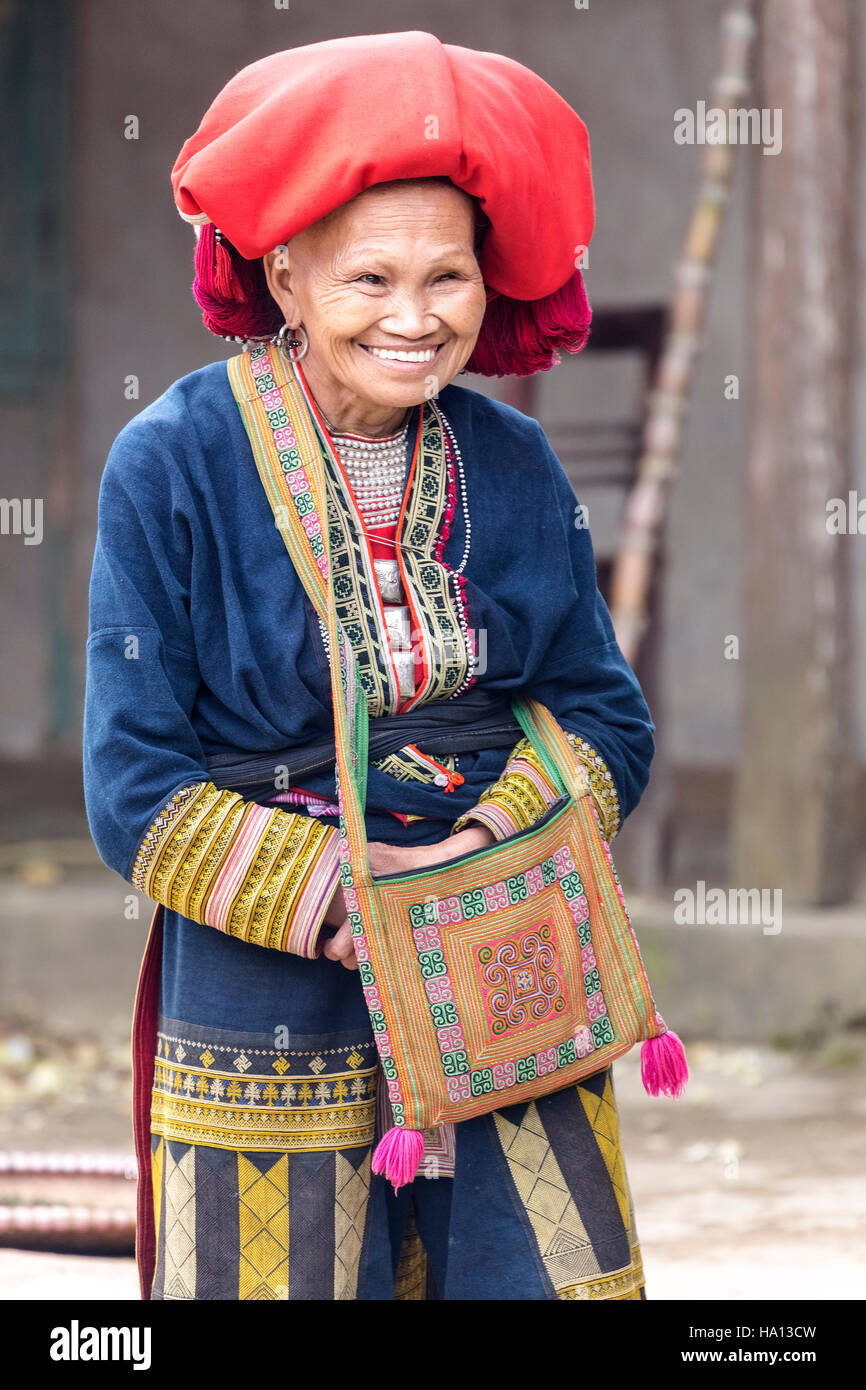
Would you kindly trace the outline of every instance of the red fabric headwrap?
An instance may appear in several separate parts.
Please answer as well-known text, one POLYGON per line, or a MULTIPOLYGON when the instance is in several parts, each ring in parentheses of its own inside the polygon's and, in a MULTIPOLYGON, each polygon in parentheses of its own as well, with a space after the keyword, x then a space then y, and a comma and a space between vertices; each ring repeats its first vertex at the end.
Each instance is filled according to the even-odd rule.
POLYGON ((241 70, 224 87, 206 113, 196 134, 184 143, 171 174, 175 203, 186 221, 214 223, 245 259, 259 258, 372 185, 397 179, 441 175, 480 200, 490 223, 479 260, 486 285, 513 299, 537 301, 569 282, 594 229, 594 207, 588 135, 582 120, 548 84, 526 67, 506 57, 441 43, 433 34, 414 32, 342 38, 275 53, 241 70))

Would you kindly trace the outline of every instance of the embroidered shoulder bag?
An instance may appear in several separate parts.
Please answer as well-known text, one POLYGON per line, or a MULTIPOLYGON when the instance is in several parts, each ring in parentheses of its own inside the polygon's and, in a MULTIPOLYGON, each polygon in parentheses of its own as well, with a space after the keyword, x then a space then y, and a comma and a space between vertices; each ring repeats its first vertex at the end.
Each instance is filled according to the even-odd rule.
POLYGON ((275 350, 261 347, 228 362, 229 376, 262 481, 295 567, 329 637, 335 729, 341 879, 363 989, 395 1120, 373 1153, 373 1171, 384 1172, 396 1188, 412 1179, 423 1156, 423 1130, 548 1094, 600 1070, 641 1040, 643 1083, 650 1094, 679 1095, 688 1075, 682 1044, 657 1012, 617 875, 584 771, 550 709, 533 698, 514 698, 513 711, 560 796, 531 827, 490 845, 421 871, 372 876, 364 820, 367 772, 368 707, 352 648, 338 616, 330 578, 326 491, 317 427, 298 381, 284 372, 275 350))

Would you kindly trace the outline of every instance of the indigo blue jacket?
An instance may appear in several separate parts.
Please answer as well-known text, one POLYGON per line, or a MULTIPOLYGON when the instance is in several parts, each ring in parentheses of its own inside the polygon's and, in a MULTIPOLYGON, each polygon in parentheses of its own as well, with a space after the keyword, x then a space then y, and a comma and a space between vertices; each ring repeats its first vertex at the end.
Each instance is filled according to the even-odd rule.
MULTIPOLYGON (((277 531, 227 379, 225 364, 219 361, 183 377, 127 424, 113 444, 102 478, 91 588, 84 740, 85 797, 95 843, 107 863, 126 877, 149 822, 178 788, 204 775, 203 754, 228 747, 262 753, 308 742, 332 732, 329 671, 318 624, 277 531)), ((502 693, 522 688, 548 705, 564 727, 583 735, 599 749, 615 780, 623 820, 635 807, 648 781, 654 726, 636 677, 618 647, 606 604, 598 589, 590 530, 580 524, 578 499, 537 421, 469 389, 451 384, 438 397, 462 450, 467 486, 472 545, 465 569, 468 619, 477 636, 483 664, 476 684, 502 693)), ((502 748, 458 756, 464 783, 450 794, 372 770, 367 792, 373 839, 401 831, 388 809, 434 817, 441 808, 442 822, 412 822, 406 839, 436 840, 501 772, 509 751, 502 748)), ((454 565, 464 553, 465 519, 458 509, 442 558, 454 565)), ((314 788, 333 796, 333 778, 321 777, 314 788)))
MULTIPOLYGON (((277 529, 228 380, 225 362, 216 362, 181 378, 125 426, 112 446, 102 478, 91 586, 83 752, 86 804, 93 839, 105 863, 129 880, 166 807, 181 789, 208 781, 205 756, 227 748, 262 753, 303 745, 332 733, 330 675, 319 626, 277 529)), ((583 736, 597 750, 613 777, 622 820, 634 809, 649 779, 654 726, 636 677, 616 643, 610 616, 597 584, 592 541, 568 479, 537 421, 469 389, 450 384, 437 398, 463 455, 471 542, 464 573, 468 623, 475 632, 481 661, 476 685, 502 694, 521 690, 546 703, 565 729, 583 736)), ((502 773, 510 751, 502 747, 458 754, 457 768, 465 780, 447 795, 438 784, 401 780, 371 766, 367 791, 367 836, 392 843, 429 843, 446 837, 454 823, 502 773), (391 812, 424 817, 402 825, 391 812)), ((240 949, 232 968, 263 954, 175 912, 174 939, 193 949, 184 967, 189 981, 203 954, 240 949)), ((443 562, 456 567, 464 553, 468 518, 459 505, 443 550, 443 562)), ((317 794, 333 797, 333 775, 320 774, 303 784, 317 794)), ((167 1005, 174 1017, 187 1018, 180 990, 167 1005)))

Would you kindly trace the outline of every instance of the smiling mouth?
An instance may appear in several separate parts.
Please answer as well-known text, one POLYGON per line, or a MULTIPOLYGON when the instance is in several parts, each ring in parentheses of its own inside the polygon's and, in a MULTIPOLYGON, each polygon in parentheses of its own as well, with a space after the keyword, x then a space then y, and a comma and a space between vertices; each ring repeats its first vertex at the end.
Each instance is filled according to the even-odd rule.
POLYGON ((428 364, 435 359, 443 344, 439 344, 422 349, 403 350, 375 347, 361 343, 357 344, 369 355, 380 361, 415 364, 428 364))

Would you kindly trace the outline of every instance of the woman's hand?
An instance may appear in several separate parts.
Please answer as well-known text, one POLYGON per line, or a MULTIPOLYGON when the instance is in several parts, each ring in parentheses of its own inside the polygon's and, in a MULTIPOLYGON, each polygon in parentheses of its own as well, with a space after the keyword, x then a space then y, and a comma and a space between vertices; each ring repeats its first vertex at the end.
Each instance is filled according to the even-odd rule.
MULTIPOLYGON (((368 847, 371 870, 373 877, 384 874, 416 871, 483 847, 494 841, 493 833, 485 826, 473 825, 444 840, 427 845, 413 846, 397 846, 379 842, 370 842, 368 847)), ((338 886, 324 919, 325 926, 337 926, 337 930, 324 942, 323 953, 327 958, 339 962, 347 969, 357 970, 358 966, 350 927, 346 915, 345 901, 342 888, 338 886)))
POLYGON ((347 917, 347 912, 342 887, 338 885, 324 918, 324 928, 336 928, 336 930, 325 933, 326 937, 323 947, 323 954, 331 960, 338 961, 348 969, 358 969, 351 932, 347 917))
POLYGON ((420 870, 488 845, 494 841, 493 833, 486 826, 473 825, 441 841, 426 845, 410 846, 397 846, 379 842, 369 842, 369 855, 371 870, 374 876, 420 870))
POLYGON ((328 909, 323 920, 325 925, 339 927, 347 918, 347 912, 342 887, 338 885, 335 891, 328 909))
POLYGON ((324 955, 332 960, 337 961, 350 970, 358 970, 358 965, 351 930, 348 920, 345 920, 333 936, 329 937, 325 942, 323 950, 324 955))

